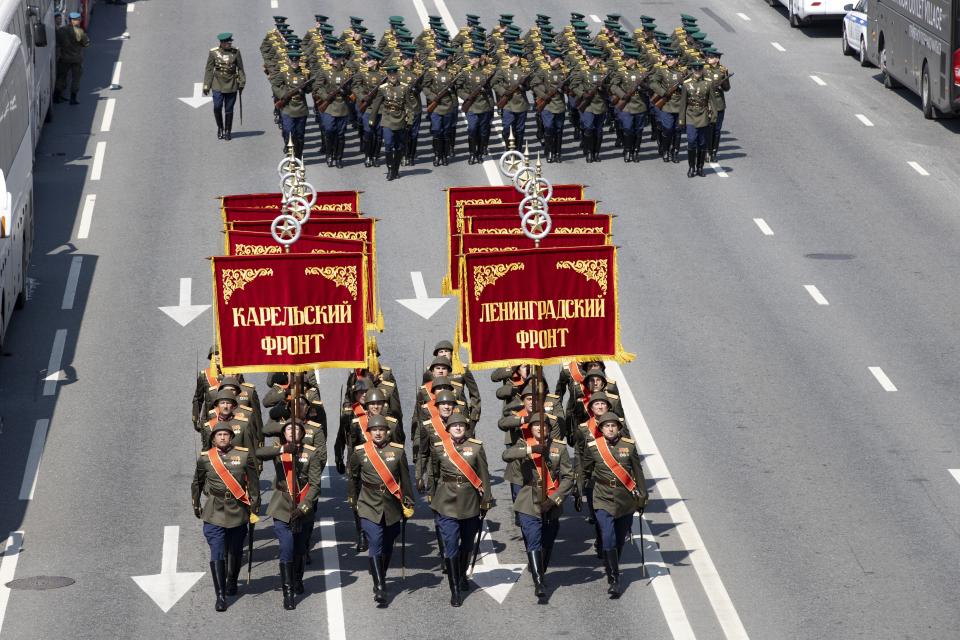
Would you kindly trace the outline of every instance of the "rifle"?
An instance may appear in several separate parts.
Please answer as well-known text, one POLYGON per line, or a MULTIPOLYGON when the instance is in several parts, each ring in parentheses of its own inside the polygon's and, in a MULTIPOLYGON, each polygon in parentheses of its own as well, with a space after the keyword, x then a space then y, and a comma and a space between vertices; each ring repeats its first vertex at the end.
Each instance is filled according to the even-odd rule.
POLYGON ((439 103, 454 87, 456 82, 462 74, 462 70, 440 91, 436 95, 436 97, 426 106, 426 112, 432 114, 439 105, 439 103))
POLYGON ((509 89, 501 95, 496 104, 498 109, 503 109, 516 92, 532 77, 534 71, 532 71, 517 82, 509 89))
POLYGON ((320 104, 316 105, 316 109, 321 113, 326 111, 326 110, 338 96, 344 95, 345 100, 348 99, 344 93, 344 92, 353 81, 353 76, 350 76, 346 81, 340 84, 337 89, 333 92, 324 100, 320 104))
POLYGON ((682 74, 678 82, 672 87, 662 96, 654 99, 653 103, 658 109, 662 109, 664 105, 668 102, 677 91, 681 89, 682 85, 686 78, 686 74, 682 74))
POLYGON ((579 99, 577 101, 575 106, 578 111, 582 113, 591 103, 599 90, 613 72, 611 69, 603 78, 599 83, 595 84, 593 88, 579 99))
POLYGON ((496 73, 491 73, 484 82, 480 85, 466 98, 461 106, 461 111, 467 114, 472 106, 480 96, 482 92, 488 89, 490 83, 496 73))
POLYGON ((364 112, 374 99, 379 91, 379 84, 361 99, 358 104, 358 109, 360 112, 364 112))
POLYGON ((307 90, 310 85, 314 82, 314 78, 310 78, 299 85, 290 90, 274 103, 277 109, 283 109, 292 98, 298 94, 307 90))
POLYGON ((616 108, 622 111, 634 96, 639 89, 641 85, 653 72, 653 69, 639 78, 628 93, 615 104, 616 108))
POLYGON ((547 95, 542 98, 537 98, 535 102, 535 106, 537 113, 541 113, 557 94, 565 90, 566 87, 572 77, 574 72, 572 70, 566 77, 561 84, 554 86, 552 90, 547 95))

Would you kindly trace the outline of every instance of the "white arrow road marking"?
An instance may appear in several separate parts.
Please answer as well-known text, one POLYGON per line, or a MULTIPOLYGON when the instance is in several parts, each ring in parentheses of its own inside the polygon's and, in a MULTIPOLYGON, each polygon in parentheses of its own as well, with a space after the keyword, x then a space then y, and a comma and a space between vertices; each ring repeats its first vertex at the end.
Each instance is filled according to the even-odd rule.
POLYGON ((869 127, 873 127, 874 125, 865 115, 861 114, 855 114, 855 117, 865 126, 869 127))
POLYGON ((210 305, 195 305, 191 304, 191 300, 192 278, 180 278, 180 287, 179 304, 176 306, 162 306, 158 308, 174 320, 179 324, 184 327, 210 307, 210 305))
POLYGON ((415 299, 399 299, 396 301, 425 319, 429 319, 433 315, 446 303, 449 298, 440 297, 438 298, 432 298, 428 297, 423 277, 420 271, 411 272, 411 277, 415 295, 415 299))
POLYGON ((11 532, 5 544, 2 559, 0 562, 0 631, 2 631, 2 627, 11 590, 5 585, 14 579, 17 564, 22 546, 24 533, 21 531, 11 532))
POLYGON ((950 473, 959 484, 960 482, 960 469, 947 469, 950 473))
POLYGON ((177 572, 179 532, 179 526, 164 526, 163 535, 161 569, 159 574, 132 577, 139 587, 166 613, 184 596, 204 574, 203 572, 177 572))
POLYGON ((212 97, 202 95, 203 83, 194 83, 193 94, 191 97, 179 97, 178 99, 188 105, 196 109, 212 101, 212 97))
POLYGON ((492 537, 489 531, 488 525, 485 521, 481 535, 478 563, 474 569, 471 577, 478 586, 500 604, 502 604, 514 584, 519 580, 526 565, 522 564, 501 564, 493 547, 492 537))
POLYGON ((60 371, 67 333, 67 329, 58 329, 55 335, 47 368, 48 376, 44 378, 45 383, 43 389, 43 396, 50 396, 56 394, 57 382, 65 378, 65 375, 60 371))

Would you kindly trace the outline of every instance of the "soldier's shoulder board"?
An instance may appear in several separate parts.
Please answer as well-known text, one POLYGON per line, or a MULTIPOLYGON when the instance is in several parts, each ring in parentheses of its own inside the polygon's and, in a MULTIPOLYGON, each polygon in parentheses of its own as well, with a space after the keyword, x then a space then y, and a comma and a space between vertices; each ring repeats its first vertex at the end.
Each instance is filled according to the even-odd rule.
POLYGON ((249 448, 245 447, 237 446, 233 447, 233 448, 239 451, 243 451, 245 452, 249 451, 249 448))
POLYGON ((684 84, 692 82, 693 79, 692 78, 688 78, 683 81, 684 83, 684 84))
POLYGON ((566 440, 561 438, 557 438, 552 441, 555 443, 565 445, 567 444, 566 440))
POLYGON ((352 412, 352 408, 348 407, 343 407, 342 410, 342 414, 344 415, 351 414, 352 412))
POLYGON ((201 451, 200 454, 202 456, 206 456, 208 455, 208 451, 204 450, 206 451, 201 451))
POLYGON ((313 406, 323 406, 323 404, 322 400, 314 400, 309 403, 313 406))
POLYGON ((234 415, 234 419, 239 421, 246 422, 248 421, 248 417, 244 415, 234 415))
POLYGON ((354 449, 356 450, 354 451, 359 451, 364 449, 364 445, 356 445, 354 449))
POLYGON ((443 442, 439 441, 433 444, 434 447, 443 447, 443 442))
POLYGON ((426 420, 421 422, 423 426, 428 426, 432 425, 432 421, 428 420, 426 420))
POLYGON ((559 399, 559 395, 550 393, 545 396, 549 398, 559 399))
POLYGON ((255 384, 247 382, 243 382, 242 384, 241 382, 241 386, 253 389, 255 389, 255 384))
POLYGON ((386 421, 392 423, 396 423, 398 419, 392 416, 386 416, 386 421))
POLYGON ((321 424, 314 421, 307 421, 307 425, 319 428, 323 427, 322 426, 321 424))
POLYGON ((468 441, 477 444, 483 444, 481 440, 473 438, 469 438, 468 441))
POLYGON ((578 426, 583 428, 587 428, 589 426, 589 422, 583 422, 578 425, 578 426))
POLYGON ((218 47, 214 47, 209 50, 211 52, 215 52, 220 48, 218 47))
POLYGON ((316 447, 312 445, 306 444, 304 444, 303 447, 308 450, 312 451, 316 450, 316 447))
POLYGON ((546 416, 549 418, 556 420, 557 418, 556 416, 548 412, 547 414, 546 412, 546 416))
POLYGON ((395 382, 385 380, 381 380, 380 384, 383 386, 395 387, 395 382))
POLYGON ((453 386, 457 386, 461 387, 463 386, 463 382, 451 381, 451 383, 453 386))
POLYGON ((630 438, 626 437, 622 437, 621 440, 625 442, 630 444, 634 444, 634 440, 630 438))
POLYGON ((384 373, 391 372, 392 370, 392 368, 388 366, 381 366, 381 371, 384 373))
POLYGON ((404 449, 404 445, 399 443, 394 442, 390 442, 389 445, 396 448, 403 449, 404 449))
POLYGON ((607 397, 610 399, 618 400, 619 399, 619 395, 618 394, 610 393, 606 393, 607 397))
POLYGON ((595 440, 590 440, 592 441, 588 441, 587 445, 589 446, 596 447, 597 445, 595 440))

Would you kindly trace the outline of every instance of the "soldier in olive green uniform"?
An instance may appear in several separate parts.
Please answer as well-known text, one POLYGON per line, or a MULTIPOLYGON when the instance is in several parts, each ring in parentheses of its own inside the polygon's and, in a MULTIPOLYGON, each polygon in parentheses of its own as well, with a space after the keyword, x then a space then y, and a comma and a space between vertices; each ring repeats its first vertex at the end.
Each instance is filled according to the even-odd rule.
POLYGON ((638 51, 632 50, 625 53, 626 59, 624 68, 614 74, 610 84, 611 93, 617 101, 627 100, 623 107, 615 107, 615 113, 623 133, 624 142, 623 147, 623 156, 624 162, 638 162, 642 132, 645 126, 647 109, 644 92, 646 80, 646 76, 638 64, 640 55, 638 51))
POLYGON ((313 100, 322 131, 327 166, 342 168, 347 121, 351 111, 351 88, 353 73, 345 64, 346 52, 338 48, 327 50, 333 61, 328 69, 314 67, 311 76, 315 78, 313 86, 313 100), (321 112, 320 108, 323 104, 327 105, 321 112))
POLYGON ((222 612, 226 610, 226 596, 237 594, 237 583, 243 552, 243 543, 248 524, 260 508, 259 480, 255 457, 247 448, 233 446, 234 433, 225 422, 215 427, 211 446, 199 456, 191 489, 194 515, 203 521, 203 531, 211 550, 210 568, 214 583, 216 598, 215 609, 222 612), (218 465, 211 461, 210 456, 217 456, 218 465), (201 495, 208 497, 201 507, 201 495))
POLYGON ((504 145, 507 146, 510 132, 513 133, 515 148, 524 149, 526 119, 530 106, 527 94, 531 71, 520 62, 523 51, 521 45, 511 45, 509 49, 509 56, 505 65, 498 69, 493 79, 492 84, 498 98, 498 105, 509 93, 509 98, 502 110, 502 129, 504 145))
POLYGON ((529 417, 529 434, 504 450, 501 458, 509 464, 518 463, 522 485, 514 501, 513 508, 518 517, 528 557, 528 567, 533 578, 535 594, 539 599, 546 596, 544 579, 558 531, 563 502, 574 486, 572 470, 566 443, 563 439, 543 435, 543 424, 540 416, 535 414, 529 417), (547 470, 547 481, 543 477, 544 465, 547 470))
POLYGON ((651 76, 649 85, 654 94, 654 98, 667 98, 667 102, 656 111, 660 126, 660 138, 658 142, 658 150, 664 162, 679 162, 679 153, 681 129, 678 123, 680 112, 681 85, 686 76, 685 70, 679 66, 678 59, 679 53, 673 49, 666 49, 662 51, 666 58, 664 66, 658 68, 656 73, 651 76))
POLYGON ((67 76, 71 75, 70 104, 75 105, 79 104, 77 97, 82 70, 84 53, 83 49, 90 45, 89 37, 80 26, 81 15, 77 12, 72 12, 68 15, 70 24, 61 26, 56 30, 55 37, 57 52, 57 74, 53 102, 59 103, 64 101, 63 92, 66 86, 67 76))
POLYGON ((594 48, 588 48, 586 52, 588 63, 588 68, 575 74, 571 84, 572 91, 578 97, 580 110, 580 123, 582 135, 581 145, 587 162, 599 162, 603 135, 603 127, 607 111, 608 73, 601 62, 601 52, 594 48))
POLYGON ((495 70, 486 68, 482 65, 483 55, 482 50, 472 49, 469 54, 469 64, 458 77, 456 88, 459 97, 467 100, 476 94, 476 98, 467 111, 467 132, 470 157, 467 163, 474 164, 483 161, 489 141, 494 106, 493 95, 490 86, 495 70))
POLYGON ((726 106, 725 99, 725 93, 730 90, 729 70, 720 63, 721 52, 713 48, 708 48, 703 50, 707 65, 704 69, 705 76, 712 82, 711 103, 716 116, 716 120, 713 127, 713 133, 709 148, 709 160, 716 163, 726 106))
POLYGON ((284 152, 288 143, 292 140, 294 155, 301 160, 303 155, 306 121, 308 114, 308 107, 306 98, 307 92, 308 75, 300 66, 301 51, 296 48, 292 48, 287 51, 289 61, 287 69, 281 69, 271 80, 272 93, 275 99, 275 107, 280 110, 281 127, 284 143, 284 152))
POLYGON ((537 101, 537 109, 540 113, 544 134, 544 149, 548 163, 561 162, 564 125, 566 108, 564 96, 565 86, 568 82, 568 73, 563 65, 563 57, 561 51, 554 49, 546 49, 549 57, 549 68, 537 72, 532 79, 532 89, 537 101))
POLYGON ((399 51, 401 63, 400 74, 400 81, 408 86, 410 93, 410 98, 408 102, 408 110, 411 115, 411 122, 407 130, 406 143, 403 153, 403 166, 415 166, 420 131, 422 120, 422 102, 421 98, 424 73, 424 68, 417 60, 417 48, 412 44, 406 43, 399 46, 399 51))
POLYGON ((238 93, 242 93, 246 80, 241 54, 232 44, 232 33, 225 32, 218 34, 219 46, 210 49, 204 72, 203 95, 208 95, 212 90, 213 96, 213 108, 218 130, 218 139, 231 140, 234 107, 238 93))
POLYGON ((442 50, 437 52, 435 67, 425 73, 423 81, 423 90, 428 106, 436 101, 436 106, 429 114, 434 156, 433 166, 447 165, 452 154, 458 111, 458 103, 454 81, 457 75, 455 69, 449 69, 449 54, 442 50))
MULTIPOLYGON (((452 383, 460 383, 464 397, 468 396, 468 417, 471 423, 472 430, 481 417, 481 397, 477 383, 469 367, 465 367, 463 373, 458 374, 451 371, 448 376, 452 383)), ((433 356, 445 358, 452 360, 453 352, 453 344, 449 341, 445 340, 437 343, 433 350, 433 356)))
POLYGON ((688 179, 696 176, 705 177, 704 166, 708 145, 712 140, 712 127, 716 117, 712 103, 713 83, 703 76, 703 61, 695 60, 689 64, 693 75, 684 81, 682 86, 679 125, 686 127, 688 160, 688 179))
POLYGON ((357 101, 358 118, 362 127, 363 135, 361 148, 364 153, 364 167, 378 167, 380 150, 382 143, 382 133, 378 119, 371 120, 367 114, 380 88, 386 79, 386 73, 379 68, 380 62, 386 57, 376 49, 372 49, 367 52, 367 57, 362 68, 354 76, 353 86, 357 101))
POLYGON ((391 181, 399 177, 399 168, 406 145, 406 138, 414 118, 413 102, 416 101, 419 110, 419 99, 414 96, 410 86, 401 81, 398 65, 386 66, 387 80, 382 84, 366 116, 370 127, 374 127, 379 116, 383 140, 386 149, 387 171, 386 180, 391 181))
POLYGON ((451 595, 451 605, 458 608, 462 603, 462 592, 469 589, 466 572, 481 527, 482 517, 494 504, 490 486, 487 460, 481 441, 466 437, 467 417, 453 413, 445 424, 450 441, 434 443, 431 455, 431 483, 433 490, 430 499, 431 508, 437 513, 437 524, 443 541, 445 562, 451 595))
MULTIPOLYGON (((498 428, 504 432, 504 443, 508 448, 527 436, 530 428, 530 423, 534 415, 534 395, 533 383, 529 382, 523 389, 518 399, 513 401, 504 409, 504 414, 498 422, 498 428)), ((522 476, 519 462, 507 465, 504 475, 504 480, 510 484, 511 497, 515 501, 522 487, 522 476)), ((551 437, 557 439, 563 439, 564 422, 549 410, 556 408, 552 402, 541 402, 544 406, 544 415, 549 427, 551 437)), ((546 394, 546 384, 540 391, 542 399, 546 394)))
POLYGON ((284 427, 278 444, 258 449, 256 455, 261 460, 273 460, 275 468, 274 490, 266 514, 273 518, 274 531, 280 548, 280 570, 284 610, 296 609, 295 595, 303 593, 303 576, 306 556, 313 527, 317 500, 320 494, 321 479, 327 456, 325 442, 321 441, 313 445, 302 444, 304 430, 301 424, 290 421, 284 427))
POLYGON ((634 513, 644 508, 648 496, 639 455, 634 441, 620 435, 621 424, 617 415, 609 413, 600 419, 601 437, 588 441, 585 450, 584 471, 594 479, 593 500, 600 534, 608 585, 608 594, 617 599, 621 593, 619 559, 632 523, 634 513))
POLYGON ((368 424, 370 441, 356 446, 349 466, 347 499, 358 515, 361 525, 369 541, 369 564, 374 587, 374 600, 381 605, 386 605, 386 572, 389 567, 395 540, 400 531, 402 521, 412 516, 414 503, 407 462, 403 445, 391 441, 387 421, 382 415, 371 415, 368 424))
POLYGON ((235 414, 239 404, 235 394, 228 389, 224 389, 215 395, 215 405, 214 414, 210 420, 198 425, 198 430, 201 436, 201 447, 208 450, 211 445, 212 433, 215 428, 222 424, 226 424, 235 435, 234 442, 235 446, 241 446, 252 449, 256 448, 257 440, 252 427, 249 423, 249 416, 235 414))

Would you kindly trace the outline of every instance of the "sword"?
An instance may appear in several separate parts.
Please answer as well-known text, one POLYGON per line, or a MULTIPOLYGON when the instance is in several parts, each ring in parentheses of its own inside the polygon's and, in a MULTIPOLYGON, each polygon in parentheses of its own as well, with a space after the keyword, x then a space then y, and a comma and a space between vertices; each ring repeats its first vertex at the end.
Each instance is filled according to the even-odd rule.
POLYGON ((242 92, 241 88, 238 93, 239 93, 238 97, 239 105, 239 120, 241 127, 243 123, 243 113, 242 92))
POLYGON ((487 511, 481 510, 480 522, 476 542, 474 547, 472 560, 469 573, 472 577, 474 570, 477 559, 480 544, 483 534, 483 526, 487 511))
POLYGON ((251 582, 252 566, 252 559, 254 536, 255 523, 251 521, 248 525, 248 560, 247 583, 248 586, 251 582))
POLYGON ((406 530, 407 518, 403 516, 401 527, 401 579, 405 581, 405 561, 406 539, 406 530))

